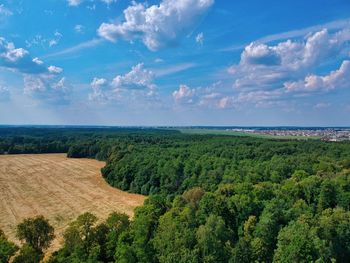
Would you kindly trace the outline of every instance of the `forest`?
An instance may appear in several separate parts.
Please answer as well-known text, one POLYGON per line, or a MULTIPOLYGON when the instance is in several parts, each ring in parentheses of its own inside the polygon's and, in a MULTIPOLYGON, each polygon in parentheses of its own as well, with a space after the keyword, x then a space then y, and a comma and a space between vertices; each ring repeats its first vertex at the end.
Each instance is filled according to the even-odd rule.
MULTIPOLYGON (((106 165, 102 170, 102 175, 109 184, 122 190, 147 195, 144 205, 136 209, 134 218, 130 219, 124 214, 113 213, 102 223, 92 213, 86 213, 78 217, 65 232, 63 246, 46 261, 51 263, 70 262, 174 263, 181 262, 205 263, 224 262, 347 262, 350 257, 350 142, 333 143, 316 140, 303 141, 212 135, 183 134, 174 130, 123 128, 23 128, 0 128, 0 154, 67 152, 69 158, 94 158, 106 161, 106 165)), ((53 237, 50 224, 43 218, 28 219, 18 226, 17 233, 23 244, 21 248, 15 247, 0 230, 0 262, 6 262, 16 253, 14 262, 39 262, 53 237), (46 241, 39 244, 37 240, 46 241)))

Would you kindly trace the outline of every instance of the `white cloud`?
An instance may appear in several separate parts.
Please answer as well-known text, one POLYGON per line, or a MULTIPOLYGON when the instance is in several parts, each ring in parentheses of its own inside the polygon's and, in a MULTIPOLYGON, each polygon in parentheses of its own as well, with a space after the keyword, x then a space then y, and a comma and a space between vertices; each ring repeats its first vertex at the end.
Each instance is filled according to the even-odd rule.
POLYGON ((346 60, 342 64, 339 69, 331 72, 327 75, 323 76, 314 75, 310 75, 306 76, 304 80, 284 83, 284 87, 285 87, 287 91, 302 91, 306 92, 321 91, 328 91, 333 90, 337 88, 341 88, 350 87, 350 61, 346 60))
POLYGON ((0 15, 3 16, 12 16, 13 14, 13 12, 8 9, 3 5, 5 4, 0 4, 0 15))
POLYGON ((148 7, 144 4, 133 2, 133 5, 124 10, 124 17, 125 21, 122 23, 102 23, 98 30, 98 34, 102 37, 110 41, 114 42, 120 39, 128 40, 141 39, 148 49, 155 51, 165 47, 174 46, 178 44, 182 38, 191 32, 214 3, 214 0, 164 0, 158 5, 153 5, 148 7))
MULTIPOLYGON (((269 86, 265 82, 260 86, 254 89, 243 88, 234 90, 239 92, 231 95, 221 96, 221 100, 217 104, 219 108, 227 108, 238 107, 244 105, 253 105, 257 107, 286 106, 288 102, 292 103, 295 100, 313 94, 328 92, 337 89, 350 87, 350 61, 344 61, 338 70, 332 71, 328 74, 324 76, 320 76, 313 74, 307 75, 304 80, 288 81, 281 84, 279 82, 275 85, 269 86)), ((318 104, 316 108, 325 108, 325 104, 318 104)))
POLYGON ((225 96, 220 99, 217 103, 217 107, 221 109, 235 108, 239 108, 243 105, 254 105, 254 107, 260 108, 270 106, 272 105, 275 106, 280 104, 280 100, 284 93, 284 89, 279 89, 275 90, 267 90, 247 91, 249 92, 244 91, 234 95, 225 96))
POLYGON ((196 37, 196 42, 201 45, 205 44, 204 43, 204 35, 202 31, 201 33, 199 33, 196 37))
POLYGON ((46 67, 44 62, 37 57, 33 58, 30 55, 28 51, 22 48, 16 48, 14 44, 5 40, 4 38, 0 38, 0 67, 11 70, 13 72, 21 74, 23 76, 24 86, 24 93, 35 98, 52 103, 66 103, 68 100, 69 89, 65 82, 65 78, 59 77, 59 75, 64 69, 54 66, 46 67))
POLYGON ((54 39, 48 40, 49 46, 50 47, 57 45, 58 45, 58 44, 60 41, 62 37, 62 34, 57 31, 54 34, 54 39))
POLYGON ((37 92, 45 92, 47 89, 47 85, 43 78, 35 77, 34 77, 30 75, 26 75, 24 78, 24 90, 25 94, 31 94, 37 92))
POLYGON ((223 109, 239 109, 245 107, 277 107, 283 110, 295 109, 295 103, 298 103, 308 96, 321 96, 325 93, 338 89, 350 87, 350 62, 348 58, 350 47, 350 28, 345 28, 331 33, 325 29, 312 34, 308 34, 304 39, 283 41, 274 45, 270 45, 254 42, 245 47, 239 63, 228 68, 228 74, 232 77, 233 85, 220 84, 210 88, 198 88, 192 89, 187 86, 183 86, 172 94, 175 102, 186 102, 187 106, 199 106, 223 109), (323 70, 335 64, 338 60, 345 60, 339 68, 323 75, 313 73, 321 68, 323 70))
POLYGON ((220 102, 226 95, 221 92, 223 87, 221 82, 216 82, 206 87, 201 87, 191 88, 187 85, 181 84, 179 88, 172 93, 173 101, 178 105, 184 105, 194 107, 203 107, 216 108, 220 108, 220 102))
POLYGON ((84 26, 78 24, 78 25, 75 26, 74 29, 77 33, 83 33, 84 31, 84 26))
POLYGON ((103 2, 108 5, 112 4, 113 3, 117 2, 117 0, 100 0, 103 2))
POLYGON ((101 87, 106 85, 109 82, 106 79, 102 78, 94 78, 92 82, 91 81, 91 86, 93 89, 97 89, 101 87))
POLYGON ((108 101, 118 101, 122 103, 134 103, 137 97, 139 101, 152 100, 157 99, 157 86, 154 82, 155 76, 151 70, 145 68, 143 62, 132 67, 132 69, 127 73, 123 75, 119 75, 115 76, 111 82, 103 78, 94 78, 90 85, 93 91, 89 95, 89 100, 96 101, 104 103, 108 101))
POLYGON ((48 67, 48 71, 53 74, 59 74, 63 72, 63 69, 59 67, 53 66, 52 65, 48 67))
MULTIPOLYGON (((84 0, 67 0, 69 6, 78 6, 84 2, 86 1, 84 0)), ((108 5, 112 4, 113 3, 117 2, 117 0, 99 0, 102 2, 108 5)), ((95 0, 91 0, 88 2, 92 2, 95 0)))
POLYGON ((115 91, 123 90, 124 89, 128 89, 145 90, 145 89, 149 90, 150 94, 154 92, 156 88, 156 86, 153 82, 155 77, 153 72, 149 70, 144 68, 144 64, 140 63, 133 67, 132 67, 131 71, 124 75, 118 75, 113 79, 112 84, 111 84, 115 91))
POLYGON ((310 33, 311 32, 315 32, 320 31, 326 28, 329 30, 338 30, 344 28, 346 28, 350 26, 350 19, 341 19, 343 20, 338 20, 334 21, 305 28, 296 30, 289 31, 281 33, 270 35, 259 39, 258 42, 262 43, 266 43, 274 41, 289 39, 293 38, 302 37, 310 33))
POLYGON ((177 90, 172 93, 172 95, 174 99, 177 103, 191 103, 193 102, 193 98, 196 92, 195 89, 191 89, 186 85, 180 85, 178 90, 177 90))
POLYGON ((291 71, 295 71, 311 67, 317 65, 317 64, 340 54, 345 49, 349 49, 350 33, 350 29, 345 29, 332 34, 331 35, 326 28, 307 37, 305 41, 293 41, 289 40, 280 43, 274 46, 267 46, 266 44, 256 43, 252 43, 246 47, 241 56, 241 60, 240 64, 243 66, 256 65, 270 66, 277 65, 291 71))
POLYGON ((218 104, 218 108, 222 109, 233 108, 235 106, 235 102, 233 97, 226 96, 222 98, 218 101, 217 106, 218 104))
POLYGON ((16 48, 14 44, 5 40, 5 39, 0 37, 0 66, 8 69, 12 69, 24 73, 43 73, 47 70, 42 66, 34 61, 33 60, 28 51, 22 48, 16 48))
POLYGON ((40 65, 44 64, 44 62, 37 57, 35 57, 35 59, 34 57, 32 61, 37 64, 40 65))
POLYGON ((59 104, 66 104, 69 102, 70 88, 66 85, 66 81, 64 77, 62 78, 57 78, 51 75, 37 75, 37 76, 25 74, 24 77, 24 93, 29 96, 30 96, 43 102, 59 104))
POLYGON ((50 66, 46 68, 43 61, 36 57, 32 58, 28 51, 22 48, 16 48, 14 43, 6 41, 5 39, 0 37, 0 67, 10 69, 20 73, 31 74, 48 74, 52 73, 59 74, 64 70, 55 66, 50 66))
POLYGON ((80 5, 83 1, 84 0, 67 0, 69 5, 72 6, 76 6, 80 5))
POLYGON ((54 39, 53 39, 49 41, 49 45, 50 47, 54 46, 58 44, 58 41, 54 39))
POLYGON ((315 33, 307 35, 304 40, 288 40, 271 46, 261 43, 254 42, 245 47, 241 55, 241 59, 239 64, 231 66, 228 71, 232 76, 234 80, 234 88, 241 89, 273 89, 280 88, 285 82, 291 82, 291 85, 296 85, 295 80, 302 78, 308 75, 321 65, 330 61, 344 57, 350 49, 350 28, 346 28, 332 33, 325 29, 315 33))
POLYGON ((280 63, 281 62, 279 54, 275 51, 273 47, 270 47, 264 44, 251 43, 251 44, 246 47, 241 56, 241 64, 266 65, 275 65, 280 63))
POLYGON ((108 99, 103 88, 105 88, 108 86, 108 82, 106 79, 102 78, 94 78, 90 85, 93 91, 93 92, 89 94, 89 100, 94 101, 104 102, 105 101, 108 99))
POLYGON ((52 47, 58 45, 63 36, 60 32, 56 31, 55 31, 52 36, 53 37, 47 38, 46 38, 39 34, 35 35, 32 39, 26 40, 26 47, 29 48, 33 46, 39 45, 43 47, 47 47, 45 46, 52 47))
POLYGON ((15 48, 14 44, 12 43, 5 43, 4 41, 3 46, 3 51, 0 55, 1 58, 10 62, 16 62, 22 59, 28 55, 29 53, 28 51, 22 48, 15 48))
MULTIPOLYGON (((256 40, 256 42, 261 43, 265 43, 265 44, 270 42, 298 38, 303 37, 311 33, 320 31, 326 28, 329 30, 338 30, 344 28, 349 28, 350 26, 350 19, 341 19, 343 20, 338 20, 326 23, 313 26, 295 30, 284 32, 266 36, 256 40)), ((224 48, 218 51, 230 52, 231 51, 235 51, 243 49, 247 45, 235 45, 230 47, 224 48)))

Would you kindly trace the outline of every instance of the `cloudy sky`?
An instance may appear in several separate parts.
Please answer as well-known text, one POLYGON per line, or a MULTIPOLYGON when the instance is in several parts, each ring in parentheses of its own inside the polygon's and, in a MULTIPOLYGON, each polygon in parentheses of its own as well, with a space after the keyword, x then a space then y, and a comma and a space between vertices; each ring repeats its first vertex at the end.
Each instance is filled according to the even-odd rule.
POLYGON ((264 0, 227 1, 221 0, 150 0, 146 1, 112 0, 0 0, 0 124, 151 125, 257 125, 350 126, 350 1, 346 0, 264 0))

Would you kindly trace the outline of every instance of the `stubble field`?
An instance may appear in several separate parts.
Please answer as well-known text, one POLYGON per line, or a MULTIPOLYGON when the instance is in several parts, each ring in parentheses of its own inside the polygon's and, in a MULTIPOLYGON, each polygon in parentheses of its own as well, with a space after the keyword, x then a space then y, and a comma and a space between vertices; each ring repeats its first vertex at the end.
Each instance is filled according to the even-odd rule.
POLYGON ((46 217, 55 228, 55 233, 57 237, 50 248, 51 251, 58 248, 61 240, 63 231, 69 224, 73 220, 79 215, 88 211, 93 213, 102 219, 106 218, 110 212, 116 211, 125 213, 132 217, 134 208, 143 204, 144 200, 144 196, 123 192, 108 185, 101 176, 100 170, 105 164, 99 161, 87 159, 72 159, 66 158, 65 154, 44 154, 40 155, 4 155, 0 156, 0 226, 11 240, 18 242, 15 237, 15 226, 25 218, 40 215, 46 217))

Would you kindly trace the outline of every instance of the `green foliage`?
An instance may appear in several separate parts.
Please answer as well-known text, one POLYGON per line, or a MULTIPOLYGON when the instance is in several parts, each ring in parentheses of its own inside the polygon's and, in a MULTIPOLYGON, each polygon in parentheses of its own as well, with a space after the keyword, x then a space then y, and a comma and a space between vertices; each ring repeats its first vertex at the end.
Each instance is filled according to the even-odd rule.
POLYGON ((324 240, 330 252, 331 257, 335 259, 338 262, 345 262, 349 260, 350 256, 350 212, 346 211, 341 208, 337 208, 333 209, 328 209, 323 211, 317 222, 318 228, 318 234, 321 239, 324 240))
POLYGON ((9 241, 8 240, 3 231, 0 228, 0 263, 5 263, 9 262, 9 259, 15 254, 18 249, 18 247, 13 243, 9 241))
POLYGON ((21 248, 18 254, 19 255, 16 255, 12 262, 15 263, 38 263, 43 258, 43 254, 39 251, 28 244, 24 244, 21 248))
POLYGON ((54 238, 54 229, 49 223, 43 216, 37 216, 39 217, 25 219, 24 221, 17 226, 17 237, 21 240, 26 242, 30 247, 34 249, 40 253, 42 253, 44 249, 48 248, 51 242, 54 238))
POLYGON ((206 224, 202 225, 198 228, 197 233, 198 246, 201 254, 202 262, 210 263, 221 262, 227 262, 230 256, 230 242, 229 244, 230 236, 230 232, 225 225, 224 221, 221 217, 214 215, 210 215, 207 219, 206 224))
POLYGON ((307 219, 301 218, 297 221, 293 221, 287 226, 280 231, 278 238, 277 248, 274 257, 274 262, 284 262, 288 263, 297 262, 314 262, 323 258, 327 258, 327 252, 322 241, 317 235, 316 229, 307 219))

